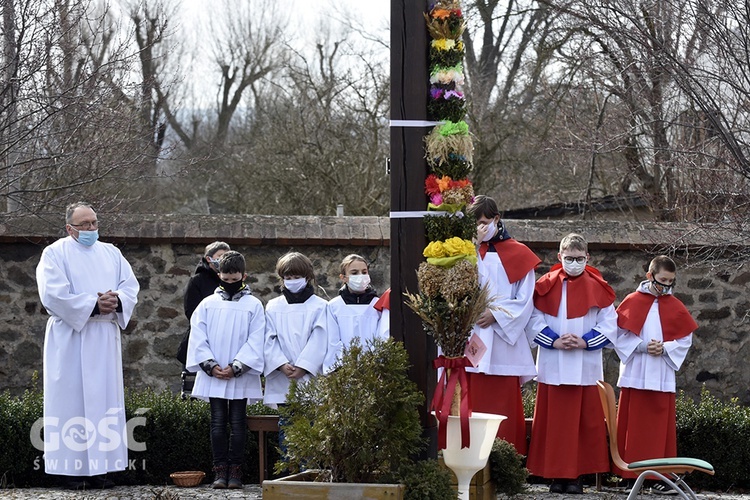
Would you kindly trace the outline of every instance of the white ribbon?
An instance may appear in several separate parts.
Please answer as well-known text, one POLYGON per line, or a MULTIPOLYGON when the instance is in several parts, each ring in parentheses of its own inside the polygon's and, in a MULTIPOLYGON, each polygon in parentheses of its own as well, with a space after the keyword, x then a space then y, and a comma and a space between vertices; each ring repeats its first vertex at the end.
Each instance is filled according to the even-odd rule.
POLYGON ((399 211, 393 212, 393 210, 390 214, 390 219, 405 218, 421 218, 425 216, 444 216, 449 214, 449 212, 443 211, 399 211))
POLYGON ((390 127, 429 127, 439 125, 446 122, 440 121, 435 121, 413 120, 390 120, 390 127))

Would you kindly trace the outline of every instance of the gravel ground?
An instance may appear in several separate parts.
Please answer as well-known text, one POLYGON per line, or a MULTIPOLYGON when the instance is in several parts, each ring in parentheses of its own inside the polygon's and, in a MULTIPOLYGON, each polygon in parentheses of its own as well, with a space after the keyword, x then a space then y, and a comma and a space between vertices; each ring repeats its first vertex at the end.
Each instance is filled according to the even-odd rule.
MULTIPOLYGON (((129 499, 150 500, 236 499, 262 499, 262 491, 260 485, 247 485, 241 490, 213 490, 207 485, 191 488, 183 488, 171 486, 123 486, 105 490, 77 492, 50 488, 34 488, 0 489, 0 498, 31 500, 102 499, 111 500, 129 499)), ((610 488, 606 487, 598 493, 594 487, 586 487, 583 496, 568 496, 568 500, 608 500, 613 499, 626 500, 625 489, 610 488)), ((563 500, 565 495, 548 493, 548 487, 543 485, 529 485, 527 493, 518 496, 513 500, 563 500)), ((750 495, 729 494, 710 492, 701 492, 697 494, 701 500, 750 500, 750 495)), ((650 494, 643 494, 644 498, 654 500, 658 498, 676 498, 678 497, 650 494)), ((499 495, 497 499, 508 500, 505 496, 499 495)))

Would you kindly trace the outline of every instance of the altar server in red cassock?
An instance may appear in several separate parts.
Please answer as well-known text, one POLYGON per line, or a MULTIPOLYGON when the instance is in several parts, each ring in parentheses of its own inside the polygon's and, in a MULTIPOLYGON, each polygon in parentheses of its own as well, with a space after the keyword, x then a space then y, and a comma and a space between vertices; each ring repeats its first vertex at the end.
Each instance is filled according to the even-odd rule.
POLYGON ((497 309, 487 309, 475 324, 474 331, 481 339, 487 349, 476 367, 467 369, 472 411, 505 415, 507 419, 500 426, 497 436, 506 440, 514 445, 518 453, 525 455, 527 451, 526 432, 521 389, 521 385, 536 375, 533 357, 524 330, 533 309, 532 299, 535 280, 534 269, 541 261, 527 246, 511 238, 503 226, 496 202, 491 198, 479 194, 468 211, 476 217, 479 246, 478 269, 480 284, 489 286, 493 304, 497 309))
POLYGON ((537 281, 534 294, 534 310, 527 328, 528 338, 540 346, 537 355, 538 387, 527 466, 532 474, 553 480, 549 492, 580 494, 583 490, 580 475, 610 471, 604 418, 596 384, 603 376, 601 349, 616 337, 617 318, 614 306, 615 293, 597 270, 587 265, 589 258, 587 241, 580 234, 569 234, 561 240, 558 256, 559 263, 537 281))
MULTIPOLYGON (((675 373, 681 366, 692 343, 692 333, 698 326, 681 301, 672 295, 676 274, 676 264, 669 257, 662 255, 654 258, 650 263, 645 281, 641 282, 637 290, 626 297, 617 309, 618 317, 618 334, 614 343, 616 351, 621 360, 618 384, 621 388, 618 409, 618 442, 623 459, 627 462, 653 458, 676 457, 675 390, 675 373)), ((612 471, 629 480, 637 475, 616 469, 612 471)))

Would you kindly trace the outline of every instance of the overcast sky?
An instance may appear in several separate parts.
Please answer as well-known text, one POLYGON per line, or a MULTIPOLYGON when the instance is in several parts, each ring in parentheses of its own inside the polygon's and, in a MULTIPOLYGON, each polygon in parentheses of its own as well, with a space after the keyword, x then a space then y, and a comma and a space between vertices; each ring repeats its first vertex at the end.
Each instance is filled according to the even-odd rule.
MULTIPOLYGON (((328 18, 335 22, 350 18, 355 24, 368 25, 384 34, 386 42, 388 36, 387 31, 390 19, 390 0, 276 0, 275 4, 283 13, 289 13, 293 26, 297 27, 305 36, 314 37, 313 29, 317 24, 317 18, 328 18)), ((186 23, 209 16, 223 4, 214 0, 180 0, 181 11, 183 8, 186 23)), ((235 2, 240 2, 248 0, 231 0, 235 2)))
MULTIPOLYGON (((335 33, 341 30, 341 25, 345 23, 354 27, 356 32, 367 32, 367 36, 352 36, 347 40, 351 43, 361 43, 370 45, 375 56, 385 58, 389 56, 387 48, 389 43, 390 9, 390 0, 276 0, 273 4, 283 13, 289 15, 292 34, 290 42, 297 50, 304 52, 313 49, 322 36, 318 30, 321 20, 331 26, 331 30, 335 33)), ((213 0, 177 0, 181 19, 177 28, 199 33, 194 26, 198 24, 206 25, 205 21, 216 14, 217 10, 237 2, 245 2, 249 0, 229 0, 224 2, 213 0)), ((199 35, 182 39, 192 40, 195 46, 187 51, 196 59, 183 65, 183 75, 195 83, 202 82, 209 87, 204 90, 213 98, 216 90, 214 76, 207 69, 210 65, 206 55, 202 49, 202 37, 199 35)))

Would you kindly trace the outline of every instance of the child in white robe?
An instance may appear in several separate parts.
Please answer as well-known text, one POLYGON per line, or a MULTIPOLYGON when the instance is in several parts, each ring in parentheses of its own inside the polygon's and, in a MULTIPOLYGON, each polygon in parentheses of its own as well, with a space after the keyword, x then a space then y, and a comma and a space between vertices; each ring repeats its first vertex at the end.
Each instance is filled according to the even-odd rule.
POLYGON ((370 284, 369 266, 364 258, 355 254, 351 254, 342 259, 339 277, 343 283, 338 296, 329 301, 327 311, 327 329, 328 343, 326 356, 323 369, 324 373, 329 373, 334 369, 344 349, 348 348, 354 338, 359 338, 361 346, 365 346, 378 335, 378 325, 379 315, 373 307, 378 300, 377 294, 370 284))
POLYGON ((266 307, 266 326, 264 352, 266 380, 264 398, 264 403, 271 407, 284 403, 292 380, 306 381, 321 373, 326 353, 327 338, 326 331, 326 314, 327 302, 314 293, 315 276, 311 261, 303 253, 291 252, 284 255, 277 261, 276 272, 281 280, 281 295, 269 301, 266 307))
MULTIPOLYGON (((620 393, 617 419, 618 441, 623 459, 628 463, 648 459, 673 457, 677 455, 676 438, 676 424, 675 373, 682 365, 692 344, 692 332, 697 328, 697 324, 681 301, 672 295, 676 274, 676 266, 673 260, 666 255, 656 256, 650 263, 645 280, 641 282, 637 290, 626 297, 618 307, 618 333, 614 344, 615 350, 621 360, 619 381, 620 393)), ((666 483, 659 481, 650 487, 658 493, 674 492, 666 483)), ((632 482, 637 475, 614 467, 612 472, 632 482)))
POLYGON ((553 479, 550 489, 551 493, 581 494, 583 490, 582 475, 609 471, 609 459, 606 430, 596 382, 603 379, 602 349, 616 335, 617 321, 614 305, 615 293, 598 270, 588 265, 588 245, 583 236, 572 233, 562 238, 557 256, 559 262, 536 282, 534 294, 534 309, 527 328, 528 337, 539 346, 537 354, 538 384, 531 438, 526 466, 533 475, 553 479))
POLYGON ((266 322, 262 303, 252 295, 244 281, 246 277, 244 257, 239 252, 229 251, 222 256, 219 263, 219 276, 221 284, 212 295, 201 301, 191 317, 191 331, 188 344, 187 369, 197 373, 192 393, 193 397, 209 401, 211 406, 211 441, 215 479, 212 485, 214 489, 242 489, 241 472, 247 432, 246 409, 248 402, 255 403, 263 397, 260 376, 264 368, 263 343, 266 322), (231 434, 227 435, 227 422, 231 429, 231 434))

